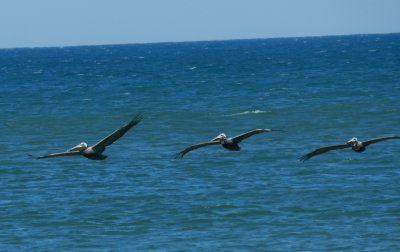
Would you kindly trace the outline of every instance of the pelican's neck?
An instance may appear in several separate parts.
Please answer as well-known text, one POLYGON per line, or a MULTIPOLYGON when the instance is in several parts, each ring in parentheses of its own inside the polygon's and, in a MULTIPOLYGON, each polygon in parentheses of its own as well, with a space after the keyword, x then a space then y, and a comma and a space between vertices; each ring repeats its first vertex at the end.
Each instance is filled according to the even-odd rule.
POLYGON ((226 138, 220 138, 219 141, 221 144, 225 142, 226 140, 226 138))

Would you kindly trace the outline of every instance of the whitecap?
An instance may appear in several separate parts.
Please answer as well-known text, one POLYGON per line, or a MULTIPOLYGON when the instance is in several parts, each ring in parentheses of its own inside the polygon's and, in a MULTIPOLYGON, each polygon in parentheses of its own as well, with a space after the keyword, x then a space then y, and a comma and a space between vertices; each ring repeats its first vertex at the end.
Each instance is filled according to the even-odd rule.
POLYGON ((247 111, 231 114, 228 116, 237 116, 251 114, 255 114, 268 113, 272 111, 270 111, 254 110, 252 111, 247 111))

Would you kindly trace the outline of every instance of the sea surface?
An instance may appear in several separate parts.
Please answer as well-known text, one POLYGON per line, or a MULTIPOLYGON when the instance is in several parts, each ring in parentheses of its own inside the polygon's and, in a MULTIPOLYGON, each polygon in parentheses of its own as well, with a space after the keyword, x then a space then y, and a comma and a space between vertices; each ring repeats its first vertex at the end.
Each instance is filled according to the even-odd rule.
POLYGON ((364 140, 376 137, 400 134, 400 34, 272 39, 45 48, 0 49, 0 250, 7 251, 374 251, 400 251, 400 140, 390 140, 371 145, 362 154, 347 149, 329 152, 302 163, 297 158, 319 147, 344 143, 354 136, 364 140), (93 144, 128 122, 137 114, 143 114, 142 121, 106 150, 107 160, 95 161, 78 156, 36 160, 27 156, 64 151, 83 141, 93 144), (282 131, 254 135, 241 143, 241 152, 228 151, 219 146, 210 146, 192 151, 181 159, 174 159, 175 154, 190 145, 207 141, 222 133, 232 136, 258 128, 278 129, 282 131))

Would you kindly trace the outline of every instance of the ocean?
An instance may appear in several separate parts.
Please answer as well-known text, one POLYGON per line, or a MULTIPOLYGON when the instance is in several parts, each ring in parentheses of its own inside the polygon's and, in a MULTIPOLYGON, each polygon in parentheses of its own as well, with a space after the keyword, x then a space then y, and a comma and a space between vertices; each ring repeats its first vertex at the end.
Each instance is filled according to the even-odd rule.
POLYGON ((353 137, 364 140, 376 137, 400 134, 400 34, 365 35, 220 41, 42 48, 0 49, 0 244, 3 251, 317 251, 400 251, 400 140, 390 140, 370 145, 364 153, 357 153, 347 149, 331 151, 302 163, 297 158, 319 147, 344 143, 353 137), (107 160, 95 161, 80 156, 33 160, 27 156, 64 151, 83 141, 92 145, 128 122, 137 114, 143 114, 142 121, 106 150, 107 160), (283 130, 255 135, 242 142, 240 151, 229 151, 219 146, 209 146, 189 152, 183 159, 174 159, 175 154, 191 145, 208 141, 222 133, 233 136, 258 128, 283 130))

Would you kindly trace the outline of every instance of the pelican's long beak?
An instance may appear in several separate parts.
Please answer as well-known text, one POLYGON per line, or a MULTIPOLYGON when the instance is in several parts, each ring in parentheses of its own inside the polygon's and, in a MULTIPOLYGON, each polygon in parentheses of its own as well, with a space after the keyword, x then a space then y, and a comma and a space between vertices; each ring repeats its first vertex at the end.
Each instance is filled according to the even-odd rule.
POLYGON ((87 148, 87 144, 85 143, 81 143, 68 150, 69 151, 82 151, 86 149, 87 148))
POLYGON ((221 141, 221 137, 219 136, 216 137, 210 141, 221 141))
POLYGON ((214 141, 223 141, 226 137, 226 135, 222 133, 213 139, 211 140, 214 141))

